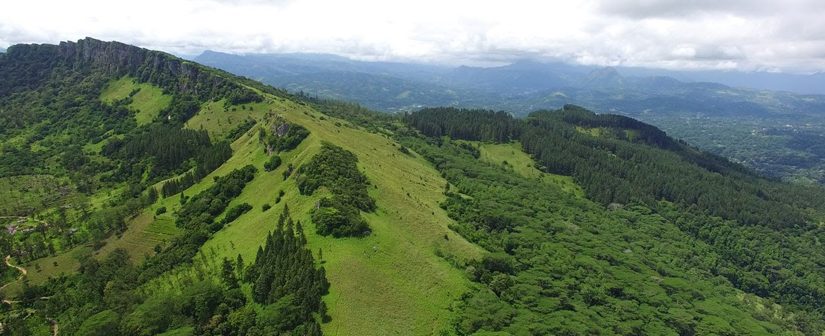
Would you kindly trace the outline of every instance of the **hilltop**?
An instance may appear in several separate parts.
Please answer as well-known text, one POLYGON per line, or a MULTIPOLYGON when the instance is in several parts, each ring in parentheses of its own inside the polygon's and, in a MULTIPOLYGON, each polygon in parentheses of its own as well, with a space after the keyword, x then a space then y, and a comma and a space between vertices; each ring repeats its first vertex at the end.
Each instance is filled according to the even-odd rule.
MULTIPOLYGON (((825 190, 766 180, 745 167, 672 138, 658 128, 628 117, 596 114, 577 105, 533 112, 519 120, 504 112, 433 107, 405 115, 380 114, 354 104, 297 95, 162 53, 118 43, 86 39, 57 45, 15 45, 0 57, 0 141, 0 193, 16 198, 0 205, 15 218, 2 218, 9 229, 0 231, 1 250, 28 272, 21 280, 18 268, 3 268, 3 327, 18 334, 48 334, 53 326, 65 334, 262 335, 285 333, 313 335, 654 334, 820 334, 823 330, 823 254, 819 248, 825 190)), ((608 72, 592 80, 616 77, 608 72)))

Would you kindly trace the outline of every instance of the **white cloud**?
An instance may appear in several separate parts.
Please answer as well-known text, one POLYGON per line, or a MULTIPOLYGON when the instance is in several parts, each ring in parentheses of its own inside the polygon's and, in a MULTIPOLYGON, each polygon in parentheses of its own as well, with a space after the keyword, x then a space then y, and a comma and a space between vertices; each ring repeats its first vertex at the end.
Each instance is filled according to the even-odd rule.
POLYGON ((401 1, 357 0, 342 1, 328 0, 164 0, 122 1, 81 0, 69 1, 28 0, 5 2, 0 13, 0 46, 18 43, 52 43, 91 36, 106 40, 115 40, 170 52, 192 54, 207 49, 234 52, 326 52, 367 59, 460 63, 504 62, 525 57, 558 59, 592 64, 645 66, 675 68, 780 69, 787 71, 825 71, 825 51, 820 42, 825 36, 825 26, 818 24, 825 15, 825 2, 816 0, 767 1, 763 0, 697 1, 665 0, 506 1, 432 0, 401 1))

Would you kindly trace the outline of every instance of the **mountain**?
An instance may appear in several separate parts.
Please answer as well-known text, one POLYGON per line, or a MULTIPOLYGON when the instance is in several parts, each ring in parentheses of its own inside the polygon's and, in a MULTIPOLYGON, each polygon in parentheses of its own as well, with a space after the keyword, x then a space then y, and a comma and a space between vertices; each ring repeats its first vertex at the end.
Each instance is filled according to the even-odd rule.
MULTIPOLYGON (((533 112, 521 119, 504 112, 438 107, 398 116, 371 111, 356 104, 288 92, 160 52, 89 38, 57 45, 15 45, 0 57, 0 189, 1 251, 8 256, 0 273, 5 307, 0 314, 4 329, 14 334, 142 335, 149 334, 244 335, 528 334, 819 335, 824 331, 825 295, 820 220, 825 212, 825 190, 766 179, 738 163, 697 149, 651 125, 626 116, 595 113, 575 105, 533 112)), ((591 85, 630 85, 609 69, 585 74, 591 85)))
POLYGON ((695 82, 713 82, 737 88, 747 88, 756 90, 783 91, 806 95, 814 94, 819 95, 825 94, 822 88, 825 83, 825 74, 820 73, 806 74, 800 74, 758 71, 747 72, 718 70, 714 71, 703 70, 689 71, 677 71, 645 68, 623 67, 621 72, 630 76, 666 76, 676 78, 682 81, 695 82))

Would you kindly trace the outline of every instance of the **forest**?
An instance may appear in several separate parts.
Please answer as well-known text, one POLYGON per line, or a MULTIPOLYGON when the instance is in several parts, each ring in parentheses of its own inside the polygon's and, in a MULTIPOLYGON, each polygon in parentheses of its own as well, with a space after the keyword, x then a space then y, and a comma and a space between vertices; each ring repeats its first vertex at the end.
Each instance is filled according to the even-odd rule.
MULTIPOLYGON (((447 146, 449 138, 497 142, 501 139, 519 141, 526 152, 532 154, 541 170, 551 174, 570 175, 585 191, 588 198, 608 208, 637 209, 654 214, 710 253, 709 257, 698 257, 703 264, 691 266, 706 270, 708 276, 719 276, 736 288, 755 295, 772 298, 787 306, 799 309, 799 326, 806 335, 821 329, 825 289, 821 285, 825 275, 817 265, 825 261, 825 256, 814 247, 824 232, 817 223, 825 196, 820 188, 785 184, 758 177, 737 165, 666 138, 656 138, 664 134, 643 125, 623 121, 626 117, 600 117, 574 106, 565 106, 562 110, 535 112, 524 120, 501 121, 490 125, 468 113, 453 113, 452 109, 437 109, 406 115, 407 122, 426 135, 440 148, 454 148, 446 153, 460 152, 474 159, 476 155, 462 144, 447 146), (513 131, 513 124, 520 125, 521 135, 513 131), (597 121, 582 121, 582 114, 597 121)), ((519 224, 552 218, 550 214, 533 216, 539 208, 524 205, 530 215, 512 218, 519 211, 507 209, 492 217, 477 217, 481 209, 501 207, 506 195, 531 187, 522 187, 493 193, 497 199, 484 202, 478 195, 461 188, 459 192, 473 196, 473 203, 449 193, 444 206, 459 223, 469 223, 456 228, 466 236, 479 238, 480 242, 506 242, 514 254, 521 246, 513 241, 520 231, 519 224), (503 233, 507 235, 492 238, 486 236, 503 233)), ((481 176, 469 163, 454 169, 450 167, 449 155, 423 154, 446 173, 451 184, 481 176), (450 173, 456 174, 455 180, 450 179, 450 173)), ((538 196, 520 196, 519 200, 541 199, 538 196)), ((482 192, 500 190, 488 185, 482 192)), ((506 176, 498 176, 506 186, 506 176)), ((494 117, 493 112, 478 111, 494 117)))

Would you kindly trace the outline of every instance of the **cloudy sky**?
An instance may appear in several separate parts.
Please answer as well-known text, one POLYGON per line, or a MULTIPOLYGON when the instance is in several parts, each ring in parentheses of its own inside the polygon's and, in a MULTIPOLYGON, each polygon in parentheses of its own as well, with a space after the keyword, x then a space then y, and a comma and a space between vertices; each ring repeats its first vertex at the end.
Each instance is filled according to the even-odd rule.
POLYGON ((677 69, 727 69, 794 72, 825 71, 825 2, 821 0, 568 0, 564 1, 402 0, 143 0, 139 1, 97 0, 50 1, 44 0, 4 1, 0 15, 0 47, 18 43, 53 43, 64 40, 75 40, 88 36, 106 40, 115 40, 179 54, 196 54, 205 49, 239 53, 268 52, 314 52, 333 53, 363 59, 415 61, 457 64, 493 64, 526 58, 561 60, 587 64, 641 66, 677 69))

